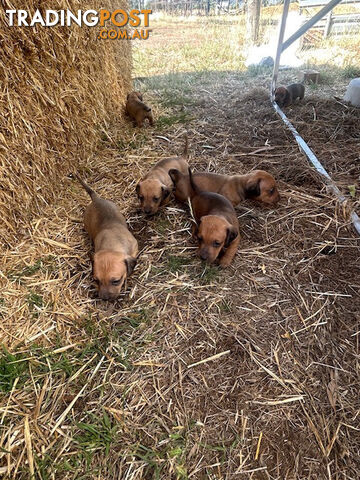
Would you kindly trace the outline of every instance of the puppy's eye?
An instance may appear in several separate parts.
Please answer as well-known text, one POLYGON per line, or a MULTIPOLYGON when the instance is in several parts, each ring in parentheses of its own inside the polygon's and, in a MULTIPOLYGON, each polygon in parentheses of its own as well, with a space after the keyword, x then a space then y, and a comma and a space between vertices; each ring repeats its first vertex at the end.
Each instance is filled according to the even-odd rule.
POLYGON ((203 240, 201 236, 198 236, 198 240, 201 242, 203 240))
POLYGON ((139 200, 142 201, 144 200, 144 196, 143 195, 139 195, 139 200))
POLYGON ((117 286, 120 285, 121 281, 121 279, 115 279, 111 281, 111 283, 113 286, 117 286))
POLYGON ((153 197, 153 201, 156 202, 157 202, 161 199, 158 197, 153 197))
POLYGON ((273 188, 269 190, 269 194, 271 195, 275 192, 275 188, 273 186, 273 188))
POLYGON ((213 246, 217 248, 221 246, 221 243, 217 241, 214 241, 213 244, 213 246))
POLYGON ((94 278, 94 282, 98 285, 100 284, 100 280, 98 278, 94 278))

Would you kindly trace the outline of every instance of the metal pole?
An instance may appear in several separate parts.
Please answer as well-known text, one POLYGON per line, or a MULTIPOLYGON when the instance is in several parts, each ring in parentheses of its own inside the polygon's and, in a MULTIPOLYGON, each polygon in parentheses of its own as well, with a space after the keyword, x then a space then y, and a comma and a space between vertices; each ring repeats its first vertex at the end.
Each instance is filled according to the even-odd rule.
POLYGON ((278 43, 276 55, 274 64, 273 75, 272 79, 270 96, 271 102, 274 93, 277 80, 278 73, 280 61, 280 58, 282 50, 282 46, 285 30, 290 0, 284 0, 284 4, 280 27, 278 43))
MULTIPOLYGON (((282 52, 287 48, 323 17, 329 12, 338 4, 342 1, 340 0, 332 0, 326 5, 316 14, 303 25, 292 35, 282 44, 282 52)), ((284 7, 285 9, 285 4, 284 7)))

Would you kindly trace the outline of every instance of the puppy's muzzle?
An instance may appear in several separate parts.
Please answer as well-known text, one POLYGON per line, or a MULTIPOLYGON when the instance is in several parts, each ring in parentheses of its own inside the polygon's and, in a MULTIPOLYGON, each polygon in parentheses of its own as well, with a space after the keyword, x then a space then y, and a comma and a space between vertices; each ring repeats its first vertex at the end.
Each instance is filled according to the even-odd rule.
POLYGON ((151 208, 144 208, 144 213, 149 216, 153 215, 154 213, 151 208))
POLYGON ((200 258, 205 261, 207 261, 209 258, 209 254, 207 250, 205 249, 201 249, 199 253, 200 258))
POLYGON ((112 294, 105 290, 103 291, 99 291, 99 298, 103 300, 114 300, 119 297, 116 295, 112 294))

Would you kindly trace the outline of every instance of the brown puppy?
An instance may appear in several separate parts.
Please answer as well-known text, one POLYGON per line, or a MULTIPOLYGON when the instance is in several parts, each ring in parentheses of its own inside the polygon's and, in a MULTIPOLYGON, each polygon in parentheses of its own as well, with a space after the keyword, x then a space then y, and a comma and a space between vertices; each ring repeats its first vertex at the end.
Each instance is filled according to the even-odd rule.
MULTIPOLYGON (((193 174, 193 181, 201 191, 205 191, 218 193, 224 196, 235 206, 245 199, 252 199, 272 206, 278 202, 280 197, 274 177, 265 171, 261 170, 256 170, 244 175, 237 175, 231 176, 212 173, 200 172, 193 174)), ((188 198, 192 198, 195 193, 190 184, 189 176, 172 169, 169 173, 175 185, 174 194, 177 200, 184 201, 188 198)))
POLYGON ((138 245, 137 241, 129 231, 124 217, 115 203, 101 198, 84 182, 76 175, 75 176, 90 196, 93 202, 86 208, 84 216, 84 222, 85 228, 93 242, 95 252, 93 258, 93 276, 97 286, 99 297, 104 300, 113 300, 117 298, 126 279, 132 272, 136 264, 136 259, 138 252, 138 245))
POLYGON ((143 99, 141 92, 133 91, 127 95, 126 112, 135 122, 138 127, 142 127, 146 118, 149 120, 150 125, 153 125, 154 123, 152 112, 150 107, 149 107, 142 101, 143 99))
POLYGON ((288 106, 294 103, 299 98, 301 101, 304 97, 305 91, 305 86, 299 83, 295 83, 297 84, 292 84, 286 87, 278 87, 275 91, 275 101, 280 108, 288 106))
POLYGON ((140 201, 141 207, 145 214, 152 215, 158 211, 159 207, 169 200, 169 196, 174 188, 173 182, 169 175, 169 170, 175 169, 181 173, 187 173, 188 169, 188 164, 185 158, 188 156, 188 140, 186 136, 184 151, 181 157, 173 157, 159 161, 139 183, 136 188, 136 192, 140 201))
POLYGON ((197 239, 199 243, 199 248, 198 253, 201 259, 211 263, 218 259, 221 266, 225 267, 229 266, 235 255, 240 241, 239 228, 238 220, 234 209, 231 203, 223 196, 216 193, 206 192, 200 192, 196 184, 194 184, 190 168, 189 171, 190 183, 194 193, 191 202, 193 212, 197 225, 193 230, 193 234, 197 239))

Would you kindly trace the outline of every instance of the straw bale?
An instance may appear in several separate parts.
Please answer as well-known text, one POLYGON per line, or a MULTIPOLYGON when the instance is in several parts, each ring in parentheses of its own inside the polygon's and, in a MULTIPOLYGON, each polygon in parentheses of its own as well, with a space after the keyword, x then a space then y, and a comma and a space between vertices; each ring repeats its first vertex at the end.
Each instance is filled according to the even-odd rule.
MULTIPOLYGON (((1 181, 0 200, 0 214, 3 221, 0 238, 10 247, 25 233, 28 220, 40 213, 45 205, 56 201, 60 191, 61 180, 65 173, 83 163, 94 153, 102 133, 111 118, 122 114, 122 105, 130 83, 131 57, 130 43, 124 40, 97 40, 98 29, 73 25, 69 27, 8 27, 5 21, 5 9, 24 9, 23 1, 16 0, 10 4, 2 0, 0 35, 0 80, 1 84, 0 103, 0 177, 1 181)), ((51 5, 51 9, 68 9, 72 11, 103 8, 114 9, 111 1, 103 3, 96 1, 89 4, 75 0, 60 0, 51 5)), ((49 7, 48 2, 31 0, 26 3, 26 9, 32 14, 38 7, 42 12, 49 7)), ((116 8, 125 8, 125 0, 116 3, 116 8)))

